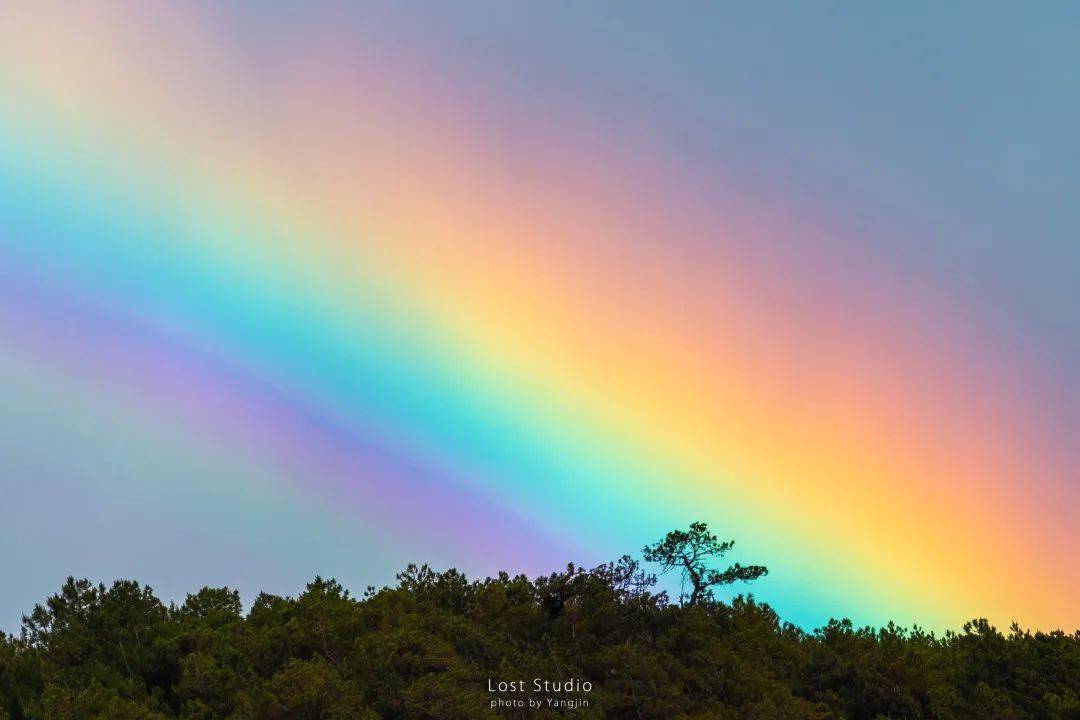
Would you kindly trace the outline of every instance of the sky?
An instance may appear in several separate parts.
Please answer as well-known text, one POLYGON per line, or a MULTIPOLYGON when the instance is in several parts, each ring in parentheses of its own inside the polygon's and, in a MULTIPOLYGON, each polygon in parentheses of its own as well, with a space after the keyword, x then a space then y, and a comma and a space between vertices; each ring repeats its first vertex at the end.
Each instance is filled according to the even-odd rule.
POLYGON ((538 3, 53 2, 4 2, 0 41, 0 553, 8 560, 0 590, 0 628, 8 629, 70 576, 144 581, 169 600, 208 584, 293 595, 318 573, 358 590, 387 583, 410 561, 484 577, 504 569, 533 575, 612 560, 697 519, 736 542, 733 560, 768 565, 770 575, 747 589, 807 629, 837 617, 948 629, 976 616, 1040 629, 1080 627, 1080 529, 1074 510, 1080 498, 1080 202, 1080 95, 1071 76, 1080 59, 1080 9, 1061 3, 756 4, 538 3))

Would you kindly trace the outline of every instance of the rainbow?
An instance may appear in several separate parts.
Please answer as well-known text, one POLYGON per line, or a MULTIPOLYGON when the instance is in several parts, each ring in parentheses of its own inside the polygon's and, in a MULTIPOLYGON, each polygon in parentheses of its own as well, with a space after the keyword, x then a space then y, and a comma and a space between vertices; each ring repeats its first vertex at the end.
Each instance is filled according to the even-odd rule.
POLYGON ((813 626, 834 615, 953 628, 972 615, 1042 627, 1079 625, 1080 539, 1073 510, 1079 498, 1065 377, 1043 374, 971 294, 860 240, 865 231, 902 236, 904 227, 861 226, 785 191, 744 188, 734 168, 688 168, 631 130, 598 134, 579 97, 539 98, 458 64, 433 61, 446 49, 400 18, 397 34, 342 11, 258 18, 254 9, 156 3, 25 3, 0 29, 0 466, 21 511, 2 537, 22 550, 16 569, 41 586, 31 598, 3 598, 13 618, 67 574, 136 575, 169 593, 212 581, 290 593, 317 571, 351 583, 384 582, 408 560, 426 560, 483 575, 505 568, 544 573, 569 560, 600 563, 698 518, 738 541, 739 560, 768 564, 772 573, 753 590, 791 620, 813 626))

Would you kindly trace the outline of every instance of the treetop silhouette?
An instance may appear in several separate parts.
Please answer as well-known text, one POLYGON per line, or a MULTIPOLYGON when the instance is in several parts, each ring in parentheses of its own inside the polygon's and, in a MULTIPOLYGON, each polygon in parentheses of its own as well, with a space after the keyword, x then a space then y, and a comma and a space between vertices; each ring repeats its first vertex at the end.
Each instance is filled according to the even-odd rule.
POLYGON ((661 541, 643 548, 643 556, 646 561, 658 563, 664 573, 674 570, 680 571, 684 580, 690 583, 691 591, 686 601, 691 606, 713 597, 714 588, 731 584, 737 581, 750 582, 766 575, 768 571, 766 567, 757 565, 742 566, 736 562, 722 571, 709 567, 710 560, 722 558, 734 545, 734 541, 719 541, 716 535, 710 532, 705 522, 693 522, 688 531, 672 530, 661 541))

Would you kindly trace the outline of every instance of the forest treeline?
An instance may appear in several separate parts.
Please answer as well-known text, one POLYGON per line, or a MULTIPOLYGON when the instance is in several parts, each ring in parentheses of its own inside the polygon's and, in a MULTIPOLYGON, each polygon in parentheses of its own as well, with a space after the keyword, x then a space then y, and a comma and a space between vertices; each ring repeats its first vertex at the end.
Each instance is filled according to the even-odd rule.
MULTIPOLYGON (((125 579, 108 586, 72 579, 24 618, 20 634, 0 640, 0 720, 338 720, 550 717, 723 720, 934 718, 943 720, 1080 719, 1080 634, 1001 632, 983 620, 970 622, 959 632, 936 635, 919 630, 855 628, 849 621, 834 621, 810 633, 782 621, 769 606, 744 595, 719 603, 705 584, 697 597, 671 601, 634 559, 628 557, 587 571, 573 566, 539 579, 507 575, 472 582, 458 572, 408 566, 393 586, 354 597, 335 581, 315 578, 297 598, 260 594, 246 613, 236 590, 204 587, 179 605, 166 605, 147 587, 125 579), (573 692, 533 693, 533 680, 573 681, 573 692), (493 700, 523 701, 532 697, 540 707, 493 707, 493 700), (523 679, 526 692, 499 693, 498 683, 523 679), (540 700, 552 695, 575 699, 568 707, 551 707, 540 700)), ((735 574, 706 570, 699 582, 754 579, 765 568, 735 566, 735 574)), ((645 553, 664 567, 660 542, 645 553)))

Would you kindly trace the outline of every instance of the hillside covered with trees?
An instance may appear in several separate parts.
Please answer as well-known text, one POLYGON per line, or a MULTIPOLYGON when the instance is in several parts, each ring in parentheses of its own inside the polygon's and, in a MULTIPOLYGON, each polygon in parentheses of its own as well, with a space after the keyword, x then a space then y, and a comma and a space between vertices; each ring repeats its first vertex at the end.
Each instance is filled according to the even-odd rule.
POLYGON ((726 604, 713 598, 713 587, 760 577, 765 568, 735 565, 719 571, 711 564, 729 548, 697 523, 645 549, 644 558, 689 580, 691 593, 675 600, 656 590, 656 579, 630 557, 586 571, 573 566, 539 579, 507 575, 472 582, 458 572, 409 566, 393 586, 354 597, 335 581, 316 578, 295 598, 261 594, 246 613, 237 591, 203 587, 179 606, 163 604, 148 587, 122 579, 109 587, 72 579, 24 618, 21 634, 0 640, 0 720, 320 720, 500 718, 528 717, 737 719, 932 718, 963 720, 1080 718, 1080 634, 1001 632, 980 619, 944 636, 896 627, 858 628, 838 620, 810 633, 783 622, 769 606, 743 595, 726 604))

